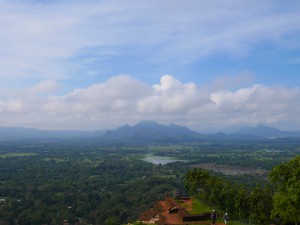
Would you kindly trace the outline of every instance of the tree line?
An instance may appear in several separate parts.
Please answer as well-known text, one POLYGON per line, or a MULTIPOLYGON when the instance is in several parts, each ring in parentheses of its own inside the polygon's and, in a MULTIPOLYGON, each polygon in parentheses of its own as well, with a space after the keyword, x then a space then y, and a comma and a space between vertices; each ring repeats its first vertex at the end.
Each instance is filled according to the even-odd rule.
POLYGON ((228 180, 217 177, 202 169, 195 168, 187 173, 185 181, 185 187, 191 194, 196 196, 202 201, 221 210, 226 211, 234 218, 238 220, 246 221, 247 223, 260 225, 273 223, 278 224, 300 224, 300 156, 297 156, 292 159, 277 166, 269 173, 269 178, 265 185, 258 185, 253 188, 230 182, 228 180))

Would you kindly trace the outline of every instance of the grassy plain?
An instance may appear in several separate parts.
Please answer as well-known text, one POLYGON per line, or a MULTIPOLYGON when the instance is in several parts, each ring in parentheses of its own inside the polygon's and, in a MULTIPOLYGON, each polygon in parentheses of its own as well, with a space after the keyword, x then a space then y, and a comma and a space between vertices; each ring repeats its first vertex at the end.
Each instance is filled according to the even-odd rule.
POLYGON ((29 153, 23 152, 25 153, 19 152, 14 152, 10 153, 0 154, 0 158, 4 158, 17 157, 25 157, 36 156, 37 154, 38 153, 33 153, 27 152, 29 153))

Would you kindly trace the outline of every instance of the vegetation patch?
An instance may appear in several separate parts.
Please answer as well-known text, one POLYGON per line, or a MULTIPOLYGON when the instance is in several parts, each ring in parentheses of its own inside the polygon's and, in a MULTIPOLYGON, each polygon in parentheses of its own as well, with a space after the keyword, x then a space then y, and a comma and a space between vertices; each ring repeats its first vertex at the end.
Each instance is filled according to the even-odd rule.
POLYGON ((190 214, 199 214, 207 212, 210 212, 211 210, 211 209, 203 204, 198 200, 194 198, 193 197, 192 206, 192 211, 191 209, 190 214))
POLYGON ((34 153, 18 153, 12 152, 14 153, 9 153, 1 154, 0 157, 1 158, 18 157, 26 157, 35 156, 38 154, 34 153))
POLYGON ((199 214, 206 213, 211 211, 211 208, 206 206, 197 199, 192 197, 190 201, 183 201, 179 202, 178 200, 179 205, 181 203, 184 208, 191 214, 193 215, 195 214, 199 214))
POLYGON ((67 161, 66 159, 62 158, 47 158, 49 157, 45 158, 42 160, 49 162, 54 161, 52 162, 59 163, 63 163, 67 161))

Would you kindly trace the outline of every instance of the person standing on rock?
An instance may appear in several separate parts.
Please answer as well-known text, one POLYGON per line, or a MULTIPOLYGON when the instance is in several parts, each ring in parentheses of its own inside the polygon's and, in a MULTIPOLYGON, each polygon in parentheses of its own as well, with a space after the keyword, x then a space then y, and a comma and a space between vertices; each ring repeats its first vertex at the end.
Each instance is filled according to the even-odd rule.
POLYGON ((217 214, 215 210, 213 210, 213 212, 211 214, 212 224, 215 225, 216 220, 217 218, 217 214))

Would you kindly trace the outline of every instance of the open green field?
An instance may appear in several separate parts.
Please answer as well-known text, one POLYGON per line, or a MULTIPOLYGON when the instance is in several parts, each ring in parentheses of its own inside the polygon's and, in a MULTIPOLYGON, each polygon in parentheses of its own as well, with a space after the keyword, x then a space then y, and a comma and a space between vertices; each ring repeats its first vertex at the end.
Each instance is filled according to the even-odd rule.
POLYGON ((203 204, 197 199, 195 198, 190 199, 192 200, 191 204, 187 204, 183 203, 182 206, 189 211, 190 214, 200 214, 204 213, 211 212, 211 207, 209 207, 203 204))
POLYGON ((4 154, 0 154, 0 158, 4 158, 15 157, 26 157, 35 156, 38 154, 36 153, 6 153, 4 154))

